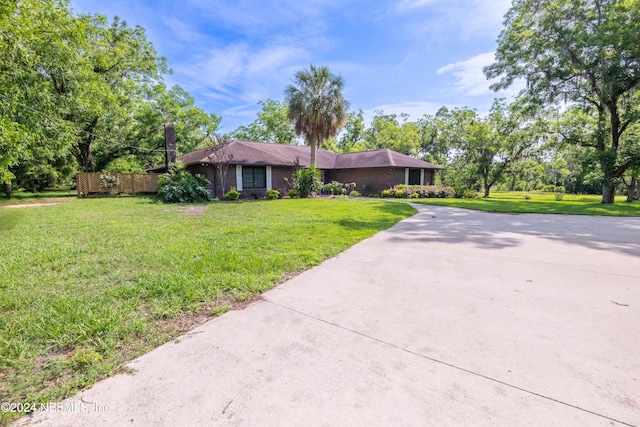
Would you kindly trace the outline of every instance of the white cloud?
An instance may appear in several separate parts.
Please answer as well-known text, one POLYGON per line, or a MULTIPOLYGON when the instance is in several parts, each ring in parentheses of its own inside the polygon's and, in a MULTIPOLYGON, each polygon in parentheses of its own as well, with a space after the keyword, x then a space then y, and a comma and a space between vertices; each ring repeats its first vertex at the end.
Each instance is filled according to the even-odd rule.
POLYGON ((416 37, 422 37, 426 36, 447 39, 454 37, 459 37, 463 39, 476 39, 482 35, 490 35, 497 36, 502 26, 503 17, 511 5, 511 0, 402 0, 396 3, 395 10, 401 14, 410 14, 417 19, 413 24, 405 29, 416 37))
MULTIPOLYGON (((484 67, 494 62, 495 58, 495 52, 486 52, 458 62, 441 67, 437 70, 437 74, 442 75, 451 74, 455 79, 453 86, 454 92, 472 97, 486 96, 495 93, 489 88, 492 84, 498 82, 499 78, 487 80, 483 72, 484 67)), ((504 96, 515 97, 525 86, 524 81, 516 81, 511 87, 503 91, 499 96, 504 96)))
MULTIPOLYGON (((220 103, 240 104, 242 109, 257 106, 257 102, 273 96, 271 89, 276 83, 284 89, 290 74, 287 70, 300 62, 301 58, 307 58, 308 54, 306 50, 294 46, 282 45, 257 47, 242 43, 228 45, 218 49, 210 49, 202 52, 176 67, 176 75, 180 75, 181 79, 179 84, 189 91, 198 92, 200 96, 211 102, 220 103)), ((227 113, 235 113, 235 111, 227 111, 227 113)))
POLYGON ((492 92, 489 87, 493 83, 487 80, 482 69, 493 62, 495 57, 495 52, 487 52, 475 56, 468 59, 444 66, 437 70, 437 74, 451 74, 455 77, 454 90, 459 93, 463 93, 469 96, 479 96, 486 95, 492 92))
POLYGON ((272 72, 281 69, 283 65, 287 65, 299 58, 306 56, 306 51, 303 49, 291 46, 274 46, 272 47, 268 47, 262 51, 256 53, 250 57, 246 65, 246 72, 249 76, 265 74, 265 72, 272 72))

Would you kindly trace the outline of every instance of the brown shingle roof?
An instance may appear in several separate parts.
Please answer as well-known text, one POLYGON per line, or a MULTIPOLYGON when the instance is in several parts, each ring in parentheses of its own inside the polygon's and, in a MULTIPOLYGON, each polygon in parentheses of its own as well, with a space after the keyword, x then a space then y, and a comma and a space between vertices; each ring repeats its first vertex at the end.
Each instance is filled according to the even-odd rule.
MULTIPOLYGON (((248 165, 293 166, 309 167, 310 162, 310 147, 291 145, 255 142, 236 140, 232 140, 225 146, 216 146, 196 151, 183 156, 178 159, 186 165, 206 163, 215 163, 220 159, 231 164, 248 165)), ((338 154, 318 148, 316 156, 316 166, 320 169, 341 169, 387 167, 404 168, 443 169, 440 167, 388 149, 372 151, 338 154)))
POLYGON ((423 161, 389 149, 383 149, 381 150, 347 153, 342 154, 337 157, 334 169, 367 168, 382 167, 405 168, 428 169, 443 169, 442 167, 423 161))
MULTIPOLYGON (((293 166, 298 165, 302 167, 308 167, 310 163, 310 151, 309 147, 281 144, 265 143, 236 140, 232 140, 225 146, 217 146, 193 152, 181 157, 180 161, 187 165, 202 163, 215 163, 220 159, 231 164, 250 165, 293 166)), ((337 154, 326 150, 318 149, 316 155, 316 166, 321 169, 333 169, 336 160, 337 154)))

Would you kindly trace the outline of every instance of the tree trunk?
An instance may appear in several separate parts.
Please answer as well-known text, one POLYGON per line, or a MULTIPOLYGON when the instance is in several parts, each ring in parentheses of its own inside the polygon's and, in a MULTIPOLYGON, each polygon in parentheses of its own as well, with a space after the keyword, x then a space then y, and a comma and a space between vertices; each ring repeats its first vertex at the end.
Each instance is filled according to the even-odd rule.
POLYGON ((74 148, 73 153, 83 171, 88 172, 93 171, 94 165, 91 150, 92 143, 95 137, 94 132, 98 122, 98 118, 95 118, 86 128, 88 130, 83 131, 74 148))
POLYGON ((602 188, 602 203, 605 204, 612 204, 614 203, 615 193, 615 185, 612 181, 608 183, 603 183, 602 188))
POLYGON ((627 194, 627 198, 626 202, 633 202, 635 195, 637 189, 638 181, 636 176, 632 176, 630 185, 629 185, 627 194))
POLYGON ((315 138, 310 138, 311 153, 310 162, 310 166, 308 166, 312 169, 315 169, 316 165, 316 158, 317 142, 315 138))
POLYGON ((486 161, 486 160, 488 156, 484 155, 486 156, 483 156, 484 162, 483 160, 482 175, 482 179, 484 191, 484 198, 488 198, 489 196, 491 184, 489 181, 490 173, 490 163, 486 161))
POLYGON ((7 182, 6 181, 3 185, 3 191, 7 199, 11 199, 12 189, 11 183, 7 182))
POLYGON ((93 162, 91 152, 91 142, 78 142, 77 147, 78 151, 76 157, 81 167, 85 172, 92 171, 93 166, 93 162))
POLYGON ((599 154, 599 161, 603 175, 602 188, 602 204, 610 204, 614 203, 615 191, 615 164, 618 151, 611 148, 609 149, 601 150, 599 154))

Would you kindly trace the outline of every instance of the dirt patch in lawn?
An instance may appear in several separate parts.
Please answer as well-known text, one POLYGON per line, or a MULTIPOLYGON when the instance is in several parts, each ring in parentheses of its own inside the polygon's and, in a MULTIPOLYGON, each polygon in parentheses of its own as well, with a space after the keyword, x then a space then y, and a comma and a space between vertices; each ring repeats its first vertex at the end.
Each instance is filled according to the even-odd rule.
POLYGON ((184 206, 179 209, 180 212, 185 215, 196 215, 194 216, 203 215, 205 212, 207 207, 205 206, 184 206))
POLYGON ((6 205, 0 207, 9 208, 20 208, 35 207, 50 206, 59 204, 65 202, 69 200, 68 198, 53 198, 49 199, 35 199, 20 201, 19 203, 6 205))

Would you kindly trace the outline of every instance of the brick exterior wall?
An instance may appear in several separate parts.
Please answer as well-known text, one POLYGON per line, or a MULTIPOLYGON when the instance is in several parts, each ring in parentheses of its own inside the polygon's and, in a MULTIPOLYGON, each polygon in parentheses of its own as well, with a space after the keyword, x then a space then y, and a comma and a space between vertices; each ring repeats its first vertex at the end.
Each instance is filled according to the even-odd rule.
MULTIPOLYGON (((289 183, 293 184, 293 174, 295 171, 295 167, 275 167, 271 167, 271 188, 279 191, 281 196, 287 195, 290 188, 291 188, 285 179, 286 177, 289 181, 289 183)), ((241 198, 246 199, 258 199, 265 198, 267 189, 265 188, 243 188, 241 194, 241 198)), ((235 181, 235 174, 234 176, 234 183, 235 181)))
MULTIPOLYGON (((355 182, 357 191, 365 194, 364 185, 368 184, 370 188, 368 192, 378 194, 383 190, 405 182, 405 168, 388 168, 366 168, 325 170, 325 182, 338 181, 342 183, 348 183, 355 182)), ((191 173, 204 175, 210 182, 209 188, 218 199, 224 199, 224 193, 221 187, 220 177, 216 168, 211 165, 191 165, 186 168, 191 173)), ((272 188, 280 191, 282 196, 286 195, 291 187, 287 184, 286 177, 292 185, 295 167, 272 167, 272 188)), ((241 197, 246 199, 257 198, 264 198, 266 194, 266 188, 244 188, 241 197)), ((231 187, 237 187, 235 165, 230 165, 227 171, 224 190, 229 191, 231 187)), ((425 185, 432 185, 434 181, 434 171, 425 169, 424 178, 425 185)))
POLYGON ((395 168, 393 172, 393 182, 392 186, 394 186, 400 184, 405 184, 405 168, 395 168))
MULTIPOLYGON (((222 200, 225 193, 233 187, 237 188, 236 173, 236 166, 231 164, 226 172, 225 187, 225 191, 222 189, 220 177, 218 170, 212 165, 188 165, 187 170, 193 174, 200 174, 206 177, 210 183, 208 187, 217 198, 222 200)), ((284 178, 287 178, 292 185, 293 181, 293 174, 296 168, 290 167, 272 167, 272 188, 280 191, 281 195, 286 195, 290 188, 284 178)), ((266 188, 244 188, 241 194, 241 198, 251 199, 252 198, 264 198, 266 195, 266 188)))
POLYGON ((223 200, 225 192, 230 190, 230 188, 236 186, 236 170, 235 165, 230 165, 227 170, 225 182, 225 191, 223 191, 221 184, 220 175, 217 169, 212 165, 203 165, 190 165, 186 167, 188 171, 193 174, 200 174, 206 177, 209 181, 208 187, 216 198, 223 200))
POLYGON ((296 169, 297 168, 291 167, 272 167, 272 185, 273 189, 280 191, 281 196, 286 195, 293 184, 293 175, 296 169), (289 181, 289 185, 285 179, 286 177, 289 181))
MULTIPOLYGON (((342 183, 348 183, 355 182, 357 190, 364 194, 367 193, 364 189, 364 184, 369 184, 370 188, 370 193, 380 193, 382 190, 390 188, 396 185, 405 183, 405 168, 363 168, 361 169, 346 169, 330 170, 326 171, 327 182, 334 181, 338 181, 342 183)), ((424 185, 433 185, 434 179, 434 170, 425 170, 424 175, 424 185)))
POLYGON ((357 191, 366 194, 364 187, 366 183, 370 188, 369 193, 379 193, 383 190, 392 187, 394 177, 393 168, 372 168, 348 169, 326 170, 326 182, 337 181, 343 183, 348 183, 355 182, 357 191))
POLYGON ((425 170, 424 173, 424 185, 434 185, 435 179, 435 171, 433 170, 425 170))

